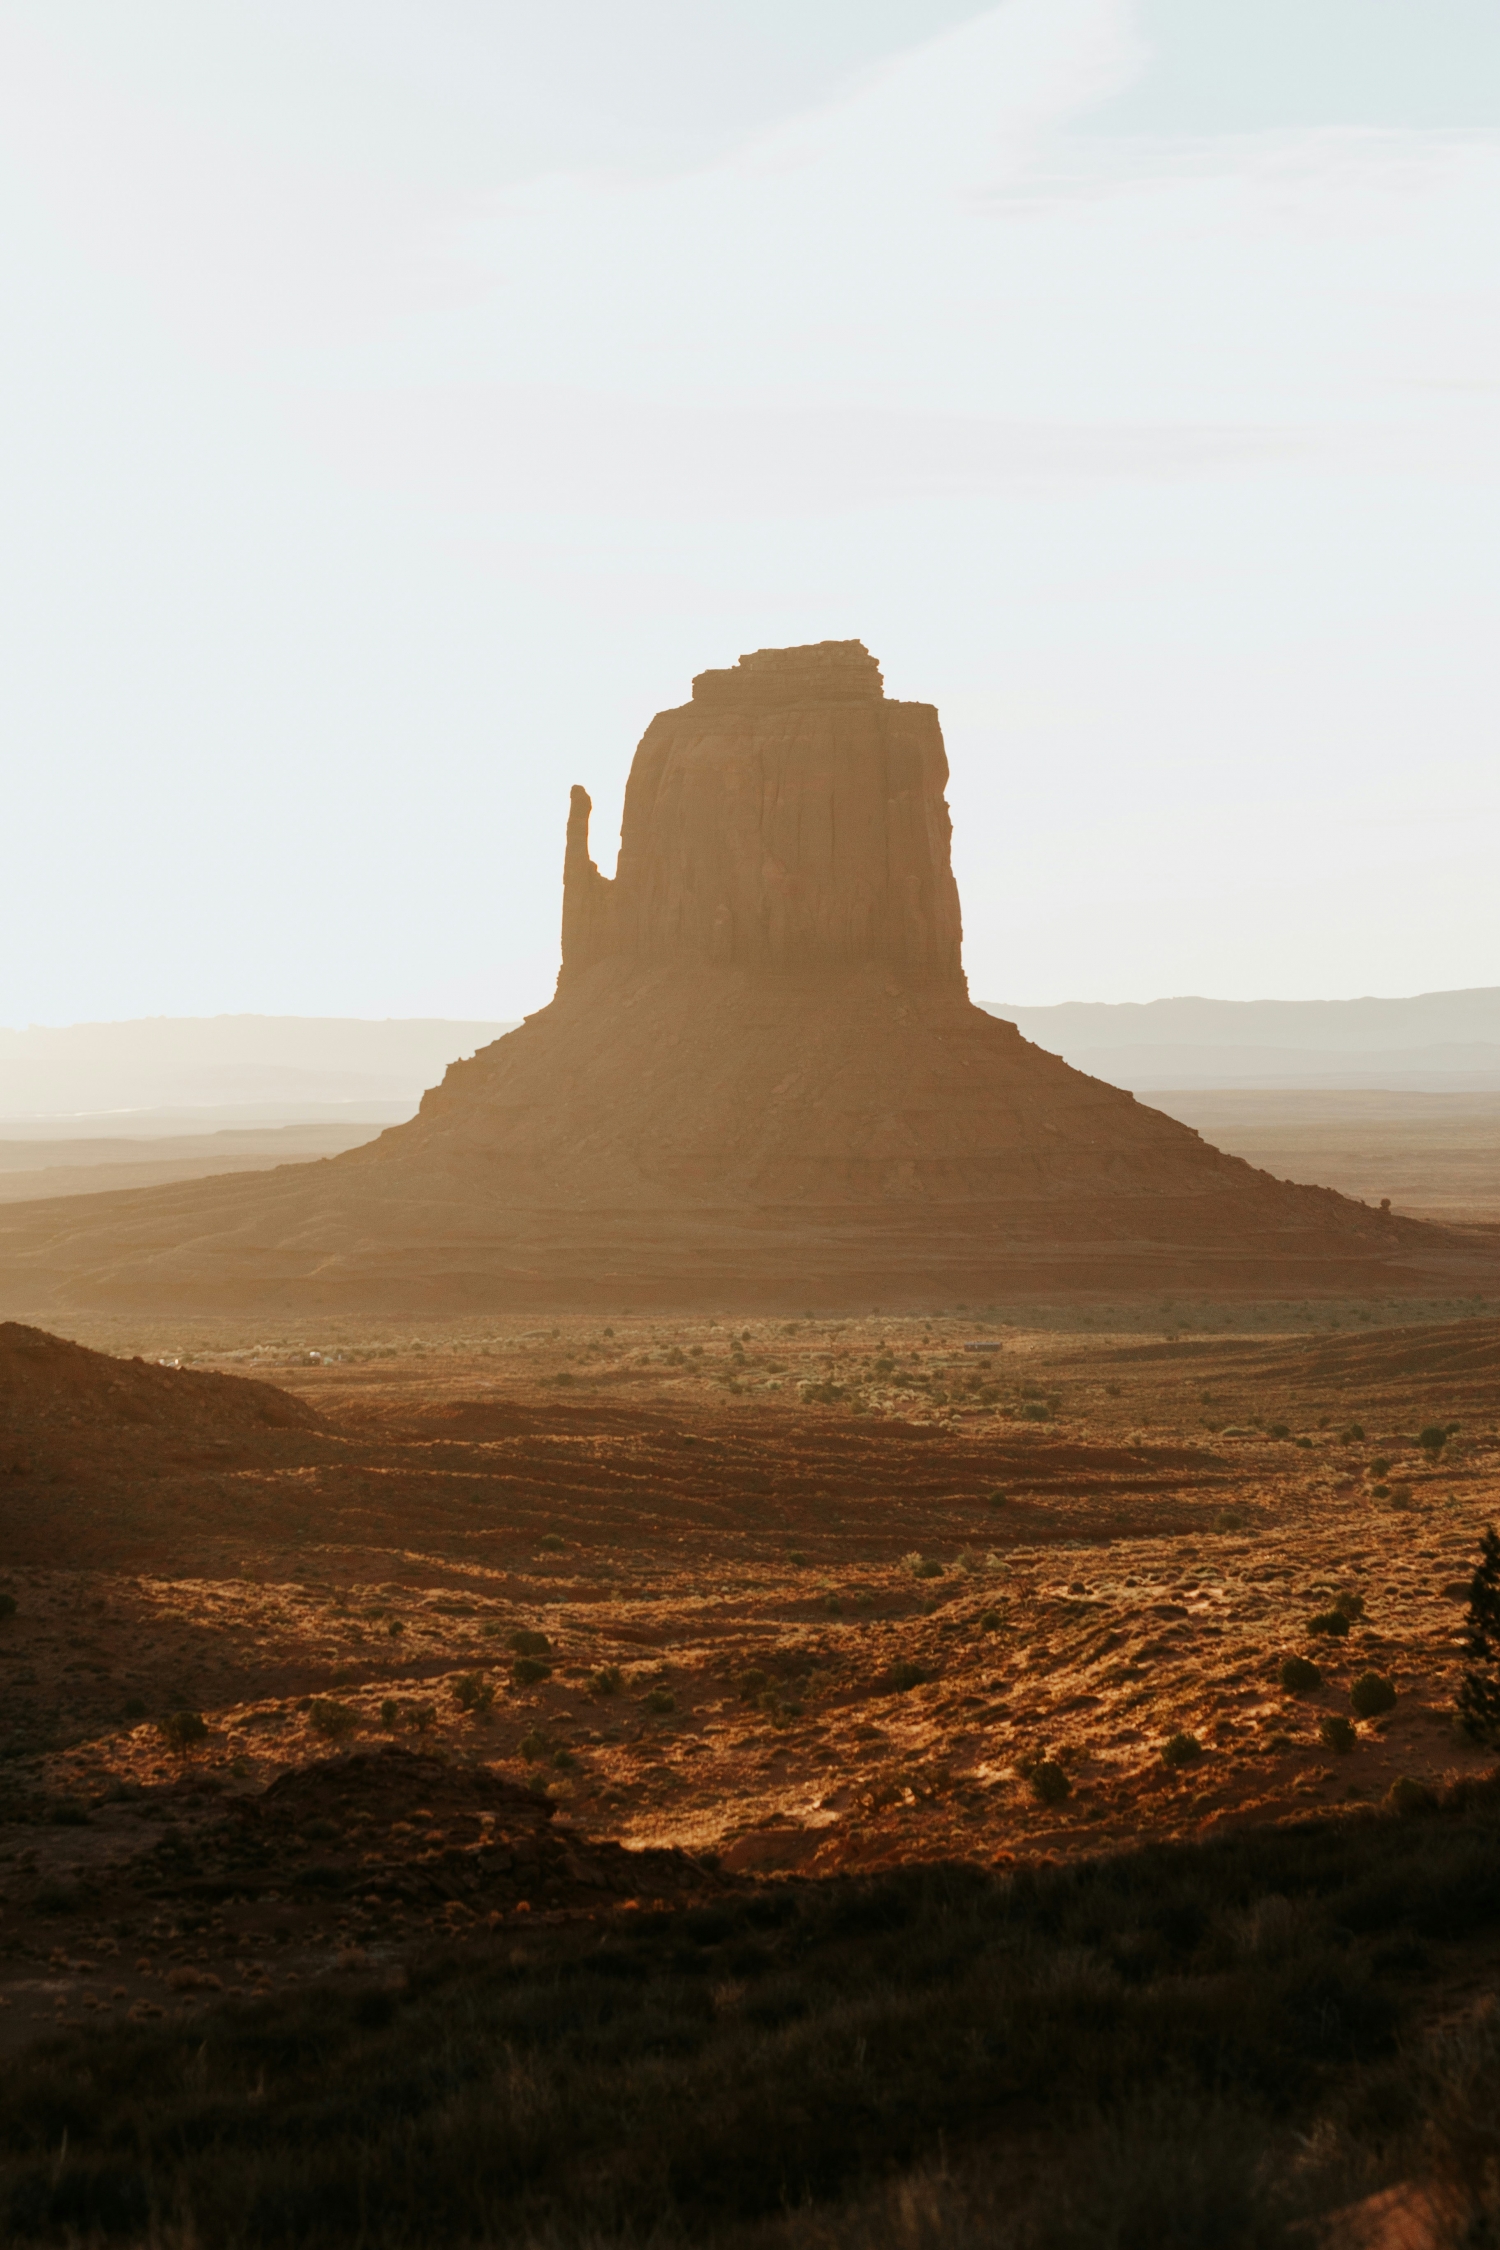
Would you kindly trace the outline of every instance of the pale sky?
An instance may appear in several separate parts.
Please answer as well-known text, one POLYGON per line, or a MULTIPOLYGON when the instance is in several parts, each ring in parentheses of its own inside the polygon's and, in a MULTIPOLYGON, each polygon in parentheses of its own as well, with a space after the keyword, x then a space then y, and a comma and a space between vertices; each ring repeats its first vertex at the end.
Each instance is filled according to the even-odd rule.
POLYGON ((595 796, 595 855, 611 870, 626 769, 651 713, 687 699, 693 673, 760 646, 859 636, 883 662, 889 693, 935 701, 945 723, 971 989, 1010 1002, 1399 993, 1499 983, 1500 6, 1484 0, 547 0, 0 0, 0 687, 4 768, 0 1024, 215 1012, 513 1017, 551 994, 568 784, 595 796))

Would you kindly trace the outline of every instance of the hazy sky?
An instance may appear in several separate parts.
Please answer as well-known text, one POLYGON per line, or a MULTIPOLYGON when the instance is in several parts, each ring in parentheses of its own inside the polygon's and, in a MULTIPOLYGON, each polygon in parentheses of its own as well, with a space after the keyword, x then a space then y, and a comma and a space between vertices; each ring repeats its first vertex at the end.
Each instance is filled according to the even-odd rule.
POLYGON ((0 1023, 225 1011, 513 1016, 551 993, 568 784, 587 784, 606 871, 631 751, 654 710, 687 699, 692 674, 760 646, 857 635, 882 659, 889 692, 936 701, 946 729, 971 989, 984 998, 1310 997, 1499 983, 1500 6, 1489 0, 421 0, 0 0, 0 736, 4 759, 0 1023))

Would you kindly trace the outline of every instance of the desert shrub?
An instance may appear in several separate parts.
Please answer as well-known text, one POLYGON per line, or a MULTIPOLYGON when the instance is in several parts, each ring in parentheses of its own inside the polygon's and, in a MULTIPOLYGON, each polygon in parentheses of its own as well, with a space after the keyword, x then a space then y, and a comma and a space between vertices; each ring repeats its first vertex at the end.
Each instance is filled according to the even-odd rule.
POLYGON ((1348 1620, 1353 1622, 1362 1618, 1365 1612, 1365 1596, 1356 1590, 1342 1591, 1336 1598, 1334 1608, 1348 1620))
POLYGON ((309 1713, 310 1723, 317 1732, 332 1741, 342 1741, 353 1735, 360 1723, 360 1715, 353 1707, 330 1698, 313 1699, 309 1713))
POLYGON ((399 1723, 400 1711, 397 1701, 392 1698, 385 1698, 380 1705, 380 1724, 388 1731, 394 1730, 399 1723))
POLYGON ((48 1808, 47 1817, 50 1824, 60 1826, 75 1826, 92 1825, 86 1807, 74 1799, 63 1798, 55 1801, 48 1808))
POLYGON ((1346 1636, 1349 1630, 1349 1619, 1342 1609, 1336 1607, 1325 1612, 1315 1615, 1308 1620, 1306 1630, 1311 1633, 1339 1637, 1346 1636))
POLYGON ((1482 1543, 1480 1562, 1471 1580, 1464 1634, 1464 1649, 1468 1660, 1457 1698, 1457 1716, 1468 1738, 1489 1747, 1500 1746, 1500 1540, 1493 1525, 1487 1527, 1482 1543))
POLYGON ((458 1675, 451 1684, 450 1693, 463 1711, 477 1718, 487 1717, 493 1710, 495 1695, 495 1686, 476 1673, 458 1675))
POLYGON ((1329 1714, 1321 1720, 1319 1728, 1319 1739, 1323 1746, 1339 1754, 1347 1754, 1354 1749, 1357 1737, 1355 1729, 1349 1720, 1339 1715, 1329 1714))
POLYGON ((1442 1451, 1452 1433, 1452 1426, 1430 1424, 1420 1429, 1416 1441, 1419 1447, 1435 1459, 1442 1451))
POLYGON ((547 1737, 539 1730, 533 1730, 523 1737, 519 1746, 522 1757, 529 1763, 534 1762, 545 1755, 549 1746, 547 1737))
POLYGON ((1034 1421, 1045 1421, 1052 1418, 1052 1409, 1045 1401, 1029 1400, 1022 1403, 1017 1410, 1017 1418, 1034 1421))
POLYGON ((993 1609, 982 1612, 977 1621, 979 1630, 985 1633, 995 1632, 1001 1628, 1002 1622, 1001 1612, 993 1609))
POLYGON ((1202 1746, 1197 1737, 1188 1732, 1177 1732, 1162 1746, 1161 1755, 1163 1762, 1170 1767, 1182 1767, 1194 1762, 1202 1756, 1202 1746))
POLYGON ((403 1635, 406 1628, 403 1620, 398 1617, 391 1617, 386 1624, 387 1635, 392 1638, 397 1638, 403 1635))
POLYGON ((1278 1675, 1281 1687, 1289 1693, 1304 1693, 1316 1691, 1322 1684, 1322 1675, 1318 1666, 1310 1660, 1296 1655, 1290 1655, 1281 1662, 1278 1675))
POLYGON ((1351 1422, 1339 1433, 1343 1442, 1350 1443, 1362 1441, 1365 1436, 1364 1428, 1356 1422, 1351 1422))
POLYGON ((574 1751, 563 1745, 555 1751, 552 1758, 552 1765, 557 1769, 566 1771, 576 1769, 580 1763, 574 1751))
POLYGON ((1215 1528, 1221 1532, 1233 1532, 1244 1528, 1246 1518, 1239 1512, 1232 1509, 1220 1512, 1215 1521, 1215 1528))
POLYGON ((148 1707, 144 1699, 136 1694, 127 1698, 123 1706, 123 1716, 128 1721, 137 1722, 146 1716, 148 1707))
POLYGON ((1366 1719, 1374 1718, 1394 1708, 1398 1699, 1396 1691, 1390 1680, 1372 1671, 1364 1674, 1355 1681, 1350 1691, 1350 1703, 1357 1716, 1366 1719))
MULTIPOLYGON (((524 1943, 425 1945, 399 1995, 321 1979, 258 2002, 140 2025, 96 2021, 9 2057, 0 2089, 0 2230, 15 2243, 208 2242, 249 2250, 409 2250, 412 2243, 624 2244, 757 2243, 790 2250, 1267 2250, 1321 2242, 1368 2156, 1386 2177, 1432 2177, 1419 2139, 1430 2119, 1455 2118, 1478 2177, 1493 2183, 1494 2061, 1477 2056, 1420 2085, 1415 2040, 1431 1986, 1379 1968, 1390 1943, 1500 1930, 1494 1867, 1500 1795, 1479 1789, 1418 1821, 1317 1818, 1055 1865, 917 1866, 775 1887, 701 1908, 532 1925, 524 1943), (1314 2162, 1321 2119, 1343 2121, 1332 2165, 1314 2162), (148 2182, 150 2203, 122 2201, 121 2180, 148 2182)), ((1433 2172, 1447 2180, 1454 2158, 1433 2147, 1433 2172)))
POLYGON ((0 1591, 0 1621, 6 1620, 13 1617, 17 1614, 17 1604, 16 1597, 8 1591, 0 1591))
POLYGON ((205 1740, 210 1730, 201 1714, 188 1710, 177 1710, 165 1714, 157 1720, 158 1731, 170 1749, 180 1754, 205 1740))
POLYGON ((604 1665, 595 1670, 590 1677, 589 1683, 591 1691, 596 1697, 608 1698, 619 1694, 623 1684, 623 1676, 619 1667, 614 1665, 604 1665))
POLYGON ((1008 1502, 1008 1494, 1000 1490, 994 1490, 988 1496, 988 1506, 992 1508, 1000 1508, 1008 1502))
POLYGON ((1392 1465, 1388 1458, 1381 1456, 1372 1459, 1369 1465, 1369 1474, 1376 1478, 1383 1478, 1388 1475, 1392 1465))
POLYGON ((879 1684, 884 1692, 904 1693, 926 1682, 929 1676, 925 1668, 911 1659, 896 1659, 887 1670, 879 1684))
POLYGON ((641 1699, 642 1707, 651 1713, 664 1714, 675 1711, 676 1707, 674 1693, 665 1685, 655 1685, 641 1699))
POLYGON ((539 1548, 551 1552, 563 1551, 567 1545, 563 1537, 555 1533, 550 1532, 541 1536, 537 1543, 539 1548))
POLYGON ((1274 1438, 1284 1440, 1290 1437, 1290 1426, 1284 1422, 1274 1422, 1268 1425, 1268 1434, 1274 1438))
POLYGON ((1059 1804, 1071 1794, 1071 1783, 1063 1767, 1053 1759, 1043 1759, 1030 1766, 1025 1775, 1033 1796, 1041 1803, 1049 1806, 1059 1804))
POLYGON ((537 1657, 547 1655, 551 1649, 551 1641, 544 1632, 526 1629, 518 1629, 509 1636, 508 1645, 517 1656, 537 1657))
POLYGON ((751 1668, 741 1674, 736 1683, 738 1692, 743 1700, 753 1701, 765 1690, 769 1683, 769 1676, 763 1669, 751 1668))
POLYGON ((808 1559, 806 1552, 798 1549, 792 1549, 787 1552, 785 1559, 787 1564, 793 1567, 806 1567, 808 1559))
POLYGON ((1389 1808, 1398 1815, 1407 1816, 1430 1809, 1437 1804, 1436 1793, 1429 1785, 1412 1777, 1402 1775, 1391 1784, 1386 1801, 1389 1808))
POLYGON ((512 1667, 512 1678, 520 1687, 538 1684, 551 1677, 552 1667, 537 1657, 521 1655, 516 1657, 512 1667))
POLYGON ((436 1720, 436 1708, 430 1701, 413 1705, 410 1709, 408 1715, 410 1725, 418 1732, 427 1732, 436 1720))

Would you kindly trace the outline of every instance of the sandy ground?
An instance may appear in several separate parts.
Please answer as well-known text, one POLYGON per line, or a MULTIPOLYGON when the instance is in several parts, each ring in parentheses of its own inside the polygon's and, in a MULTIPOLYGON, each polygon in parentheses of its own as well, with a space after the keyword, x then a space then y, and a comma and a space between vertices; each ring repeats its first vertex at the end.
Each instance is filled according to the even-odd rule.
MULTIPOLYGON (((1462 1607, 1482 1525, 1500 1514, 1500 1320, 1250 1338, 1063 1334, 960 1319, 813 1323, 570 1320, 414 1335, 348 1323, 319 1341, 226 1334, 198 1340, 199 1364, 258 1374, 316 1409, 316 1423, 261 1432, 98 1432, 65 1417, 0 1459, 14 1615, 0 1624, 1 1992, 11 2038, 84 2000, 117 2009, 160 2004, 165 1939, 136 1953, 111 1931, 148 1926, 120 1901, 169 1829, 181 1834, 336 1748, 430 1751, 544 1795, 559 1834, 688 1853, 701 1879, 949 1856, 1065 1855, 1381 1798, 1402 1775, 1431 1783, 1485 1765, 1451 1730, 1462 1607), (1392 1681, 1398 1701, 1339 1750, 1319 1735, 1370 1670, 1392 1681), (178 1706, 203 1715, 202 1742, 173 1750, 155 1722, 178 1706), (1039 1803, 1028 1775, 1045 1758, 1069 1777, 1062 1803, 1039 1803), (62 1936, 35 1900, 81 1886, 81 1906, 62 1936), (1319 1687, 1288 1694, 1278 1668, 1292 1652, 1316 1661, 1319 1687), (1314 1627, 1342 1595, 1359 1616, 1342 1636, 1314 1627), (1412 1440, 1436 1422, 1458 1425, 1435 1461, 1412 1440), (1185 1732, 1198 1752, 1176 1767, 1161 1752, 1185 1732), (516 1634, 545 1635, 531 1666, 517 1660, 516 1634)), ((249 1913, 239 1939, 282 1931, 279 1974, 321 1974, 353 1941, 308 1904, 249 1913)), ((119 1331, 114 1346, 173 1359, 164 1331, 119 1331)))
POLYGON ((1199 1131, 1210 1143, 1284 1179, 1329 1187, 1374 1206, 1387 1196, 1398 1213, 1445 1223, 1500 1223, 1500 1094, 1246 1089, 1147 1093, 1139 1098, 1199 1131))

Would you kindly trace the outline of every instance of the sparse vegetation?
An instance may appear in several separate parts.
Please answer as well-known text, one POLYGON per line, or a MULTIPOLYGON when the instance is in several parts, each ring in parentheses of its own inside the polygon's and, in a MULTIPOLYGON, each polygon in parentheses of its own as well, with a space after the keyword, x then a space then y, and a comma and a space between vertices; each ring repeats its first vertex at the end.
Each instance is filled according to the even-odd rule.
POLYGON ((1280 1664, 1278 1677, 1282 1688, 1291 1694, 1313 1693, 1322 1686, 1322 1674, 1318 1666, 1310 1660, 1296 1655, 1288 1655, 1280 1664))
POLYGON ((1481 1558, 1470 1582, 1463 1644, 1467 1661, 1457 1700, 1457 1713, 1465 1731, 1472 1740, 1490 1747, 1500 1747, 1500 1537, 1492 1524, 1486 1528, 1481 1547, 1481 1558))
POLYGON ((1063 1766, 1054 1759, 1046 1758, 1032 1764, 1023 1771, 1032 1793, 1039 1803, 1049 1806, 1059 1805, 1072 1794, 1072 1785, 1063 1766))
POLYGON ((451 1685, 452 1698, 466 1714, 478 1719, 486 1719, 492 1714, 495 1700, 495 1685, 477 1673, 465 1673, 455 1678, 451 1685))
POLYGON ((1395 1687, 1388 1678, 1371 1671, 1364 1674, 1353 1683, 1350 1692, 1350 1704, 1357 1716, 1363 1719, 1372 1719, 1392 1710, 1398 1699, 1395 1687))
POLYGON ((1319 1726, 1319 1740, 1324 1747, 1342 1755, 1352 1752, 1357 1742, 1356 1730, 1349 1720, 1340 1715, 1331 1714, 1323 1716, 1319 1726))
POLYGON ((357 1731, 360 1723, 360 1714, 352 1707, 334 1699, 318 1697, 313 1699, 308 1714, 310 1724, 322 1737, 335 1742, 347 1740, 357 1731))
POLYGON ((189 1709, 177 1709, 162 1715, 156 1722, 158 1730, 167 1746, 175 1753, 182 1754, 206 1740, 210 1730, 201 1714, 189 1709))
POLYGON ((1196 1736, 1189 1732, 1177 1732, 1162 1745, 1161 1755, 1163 1762, 1170 1767, 1183 1767, 1196 1762, 1203 1754, 1202 1745, 1196 1736))

